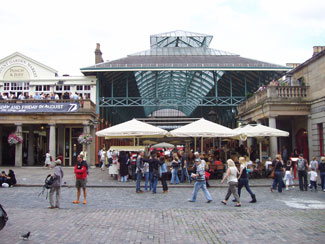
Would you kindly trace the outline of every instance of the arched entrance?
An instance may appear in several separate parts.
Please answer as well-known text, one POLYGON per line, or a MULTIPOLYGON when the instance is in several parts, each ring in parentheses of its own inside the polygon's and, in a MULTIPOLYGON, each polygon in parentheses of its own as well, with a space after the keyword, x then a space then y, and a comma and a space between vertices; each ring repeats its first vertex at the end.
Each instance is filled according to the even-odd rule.
POLYGON ((308 133, 305 129, 301 128, 301 130, 300 128, 296 134, 296 147, 298 150, 298 152, 303 154, 305 156, 303 157, 307 159, 309 158, 308 143, 308 133))

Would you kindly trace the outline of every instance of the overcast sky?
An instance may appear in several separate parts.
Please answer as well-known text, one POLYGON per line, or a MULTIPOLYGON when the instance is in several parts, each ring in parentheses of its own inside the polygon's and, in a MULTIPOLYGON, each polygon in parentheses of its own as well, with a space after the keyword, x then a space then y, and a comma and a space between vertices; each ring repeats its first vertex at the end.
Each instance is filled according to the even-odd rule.
POLYGON ((312 56, 312 47, 316 45, 325 45, 325 0, 188 0, 90 0, 86 1, 64 0, 49 1, 43 0, 10 0, 1 2, 0 9, 0 59, 5 57, 15 52, 19 52, 57 70, 60 74, 81 75, 79 68, 90 66, 94 64, 94 52, 96 44, 100 42, 104 60, 112 60, 124 57, 130 54, 150 48, 149 35, 178 30, 182 30, 214 35, 210 48, 232 52, 248 58, 284 65, 289 62, 303 62, 312 56))

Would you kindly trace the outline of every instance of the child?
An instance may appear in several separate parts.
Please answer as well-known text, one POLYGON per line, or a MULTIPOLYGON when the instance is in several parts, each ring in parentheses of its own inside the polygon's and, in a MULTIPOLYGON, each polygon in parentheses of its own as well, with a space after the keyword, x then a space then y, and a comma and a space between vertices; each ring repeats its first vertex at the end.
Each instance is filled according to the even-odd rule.
POLYGON ((310 172, 309 171, 310 177, 310 188, 312 192, 313 190, 313 186, 315 189, 316 192, 317 190, 317 176, 318 176, 316 171, 315 168, 312 168, 310 172))
POLYGON ((286 190, 289 190, 289 185, 292 185, 292 188, 294 188, 293 184, 292 169, 292 165, 291 160, 288 160, 285 168, 285 174, 284 178, 286 185, 286 190))

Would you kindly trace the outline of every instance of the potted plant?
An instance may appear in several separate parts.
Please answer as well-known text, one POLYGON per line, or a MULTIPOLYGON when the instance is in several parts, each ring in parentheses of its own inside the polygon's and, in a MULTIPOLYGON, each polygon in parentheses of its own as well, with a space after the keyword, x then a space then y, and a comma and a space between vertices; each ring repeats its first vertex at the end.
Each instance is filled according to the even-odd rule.
POLYGON ((8 137, 8 141, 9 145, 15 145, 19 143, 20 144, 24 143, 23 142, 23 138, 22 136, 15 133, 11 133, 8 137))
POLYGON ((81 134, 78 138, 78 143, 81 144, 88 145, 92 143, 93 139, 91 135, 89 134, 81 134))

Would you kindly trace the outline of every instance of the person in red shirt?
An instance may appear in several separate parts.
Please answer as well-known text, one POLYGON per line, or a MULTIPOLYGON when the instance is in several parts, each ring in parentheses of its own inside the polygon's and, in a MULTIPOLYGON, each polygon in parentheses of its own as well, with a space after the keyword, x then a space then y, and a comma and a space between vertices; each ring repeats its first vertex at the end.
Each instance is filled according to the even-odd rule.
POLYGON ((83 188, 83 192, 84 198, 83 204, 87 204, 87 193, 86 189, 87 177, 87 168, 86 164, 83 160, 83 155, 78 155, 77 160, 77 164, 75 165, 74 172, 76 176, 76 180, 77 196, 77 200, 72 202, 75 204, 81 203, 79 202, 80 196, 80 188, 83 188))

